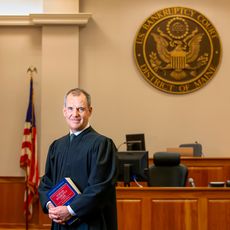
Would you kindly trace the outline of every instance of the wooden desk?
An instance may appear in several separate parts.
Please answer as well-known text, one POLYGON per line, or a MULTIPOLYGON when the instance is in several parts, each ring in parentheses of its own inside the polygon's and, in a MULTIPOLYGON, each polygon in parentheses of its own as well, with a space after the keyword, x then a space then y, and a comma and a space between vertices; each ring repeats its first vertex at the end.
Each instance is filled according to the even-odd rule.
MULTIPOLYGON (((186 165, 188 168, 189 172, 188 177, 192 177, 194 179, 196 186, 203 187, 209 186, 208 185, 210 181, 225 181, 230 179, 230 158, 218 158, 198 157, 182 157, 181 159, 181 163, 186 165)), ((153 159, 150 159, 149 162, 150 165, 153 164, 153 159)))
POLYGON ((118 216, 119 230, 230 230, 230 188, 149 188, 121 188, 117 188, 117 198, 118 216))

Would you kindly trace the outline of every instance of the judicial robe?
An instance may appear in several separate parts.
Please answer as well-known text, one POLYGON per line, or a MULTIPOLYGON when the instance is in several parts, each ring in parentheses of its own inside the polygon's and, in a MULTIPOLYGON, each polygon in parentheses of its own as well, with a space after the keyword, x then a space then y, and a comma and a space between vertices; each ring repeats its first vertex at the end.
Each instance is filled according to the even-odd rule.
POLYGON ((117 230, 117 223, 116 200, 115 186, 116 164, 115 156, 116 148, 112 140, 98 133, 91 127, 89 127, 77 136, 70 142, 69 134, 53 142, 49 149, 46 162, 45 173, 40 182, 39 187, 39 196, 43 211, 48 214, 48 211, 46 205, 48 201, 47 192, 64 177, 70 177, 82 193, 74 199, 70 205, 70 206, 80 220, 80 222, 75 222, 71 225, 62 225, 52 222, 52 229, 55 230, 117 230))

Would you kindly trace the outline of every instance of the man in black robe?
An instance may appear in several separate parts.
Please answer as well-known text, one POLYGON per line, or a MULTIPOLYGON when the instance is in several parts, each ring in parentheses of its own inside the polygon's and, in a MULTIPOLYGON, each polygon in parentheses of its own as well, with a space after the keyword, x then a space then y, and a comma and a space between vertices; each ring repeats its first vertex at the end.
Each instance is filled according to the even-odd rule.
POLYGON ((50 219, 52 219, 52 229, 57 230, 117 230, 116 196, 115 189, 115 177, 116 173, 115 158, 116 147, 111 139, 98 133, 89 125, 89 121, 92 111, 90 94, 81 89, 77 88, 71 90, 66 94, 63 111, 66 121, 70 129, 70 133, 53 142, 50 147, 48 152, 46 164, 45 173, 40 182, 39 189, 39 197, 44 212, 48 214, 50 219), (55 207, 49 200, 46 193, 61 180, 65 177, 70 177, 81 192, 68 206, 61 206, 55 207), (79 220, 69 225, 65 222, 74 216, 78 217, 79 220), (70 134, 74 134, 74 139, 70 141, 70 134))

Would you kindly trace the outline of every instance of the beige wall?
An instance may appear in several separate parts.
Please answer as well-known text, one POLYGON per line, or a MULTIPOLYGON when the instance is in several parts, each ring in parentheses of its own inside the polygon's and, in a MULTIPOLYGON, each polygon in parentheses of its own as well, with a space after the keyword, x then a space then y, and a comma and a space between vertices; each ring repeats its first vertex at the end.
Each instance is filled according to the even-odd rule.
MULTIPOLYGON (((62 114, 63 96, 69 88, 78 86, 79 60, 79 27, 75 25, 58 25, 28 26, 0 26, 0 74, 2 87, 0 101, 3 107, 1 111, 1 127, 0 138, 1 142, 0 165, 0 176, 13 176, 24 175, 23 170, 19 168, 19 163, 24 122, 28 103, 29 85, 29 78, 27 74, 27 70, 31 65, 37 68, 38 73, 34 74, 35 108, 38 137, 38 151, 41 175, 43 173, 47 150, 52 140, 62 135, 68 131, 64 122, 62 114)), ((60 0, 56 1, 57 5, 54 6, 54 1, 48 0, 47 5, 44 1, 44 13, 54 13, 53 9, 58 13, 78 13, 78 1, 72 0, 60 0), (72 7, 70 11, 70 4, 72 7)))
MULTIPOLYGON (((153 152, 184 143, 197 141, 202 143, 206 156, 229 156, 230 108, 229 104, 230 98, 228 67, 230 48, 229 40, 230 4, 227 0, 211 1, 178 1, 126 0, 111 0, 107 1, 99 0, 81 0, 79 12, 92 12, 92 18, 86 26, 80 29, 80 52, 78 52, 78 42, 79 30, 75 27, 0 27, 0 77, 2 87, 0 101, 2 107, 0 115, 0 142, 1 146, 0 161, 0 176, 12 176, 23 175, 23 171, 19 167, 20 148, 28 96, 28 79, 26 75, 27 68, 31 65, 37 66, 38 73, 35 77, 35 97, 38 132, 40 175, 44 170, 44 164, 48 147, 53 139, 63 134, 67 131, 62 114, 63 94, 71 87, 79 85, 89 91, 92 95, 94 109, 91 124, 99 131, 113 138, 114 142, 118 145, 123 142, 126 133, 144 132, 146 137, 146 145, 151 157, 153 152), (190 7, 202 13, 211 20, 218 31, 222 42, 223 50, 222 62, 216 76, 208 85, 194 93, 183 95, 170 95, 159 91, 152 87, 143 79, 134 62, 133 49, 133 42, 137 31, 142 22, 154 12, 158 10, 170 6, 179 6, 190 7)), ((66 13, 78 12, 78 6, 77 1, 66 0, 50 1, 46 0, 44 4, 44 12, 59 12, 66 13)))
POLYGON ((205 156, 230 156, 229 144, 230 140, 230 90, 229 65, 230 45, 229 41, 230 31, 228 26, 230 21, 230 2, 226 0, 215 1, 211 0, 201 1, 197 0, 191 1, 158 1, 146 0, 142 1, 136 0, 92 1, 81 1, 80 10, 92 12, 93 18, 80 34, 80 85, 92 93, 95 108, 93 120, 94 126, 100 131, 108 135, 112 136, 117 145, 123 142, 126 133, 144 132, 146 136, 146 143, 151 157, 153 152, 184 143, 197 141, 203 144, 205 156), (133 52, 133 44, 136 33, 143 21, 156 11, 169 6, 181 6, 193 8, 208 17, 216 28, 222 41, 223 53, 221 65, 215 77, 208 85, 194 93, 183 95, 171 95, 158 91, 147 83, 142 77, 135 64, 133 52))
MULTIPOLYGON (((41 65, 41 38, 40 34, 41 32, 39 28, 12 28, 4 27, 0 29, 0 77, 1 81, 0 102, 1 106, 0 119, 0 125, 1 129, 0 134, 0 144, 1 148, 0 159, 0 167, 1 175, 14 175, 20 173, 19 164, 19 160, 23 129, 28 100, 29 86, 29 78, 27 74, 27 70, 30 65, 34 65, 39 70, 38 75, 34 76, 34 86, 36 101, 36 113, 41 113, 40 107, 41 73, 40 74, 41 65)), ((40 115, 37 118, 37 123, 40 123, 40 115)))

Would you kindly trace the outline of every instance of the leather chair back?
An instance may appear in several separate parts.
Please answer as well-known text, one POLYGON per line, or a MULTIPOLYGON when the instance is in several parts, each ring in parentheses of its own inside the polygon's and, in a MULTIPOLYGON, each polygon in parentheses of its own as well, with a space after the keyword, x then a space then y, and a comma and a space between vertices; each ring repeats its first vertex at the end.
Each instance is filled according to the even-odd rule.
POLYGON ((157 152, 153 155, 153 160, 154 164, 153 165, 149 167, 148 174, 148 184, 149 186, 166 187, 182 187, 186 186, 187 179, 188 173, 188 169, 185 165, 181 164, 180 163, 180 155, 179 153, 157 152))

